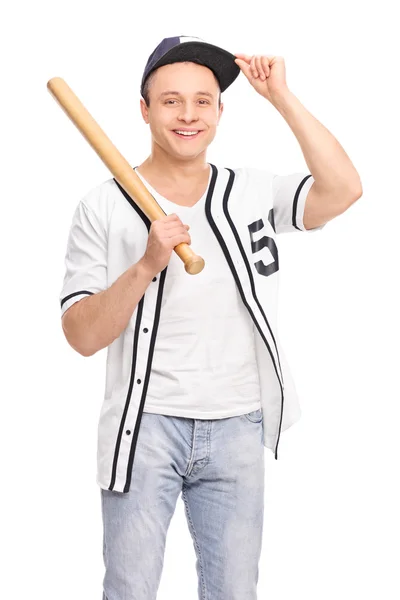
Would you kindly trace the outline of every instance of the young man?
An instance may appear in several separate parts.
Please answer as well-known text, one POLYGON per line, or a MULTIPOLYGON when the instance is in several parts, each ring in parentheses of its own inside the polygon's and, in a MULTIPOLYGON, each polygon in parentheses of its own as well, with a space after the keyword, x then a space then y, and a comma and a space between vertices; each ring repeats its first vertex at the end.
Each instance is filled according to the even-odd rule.
POLYGON ((92 189, 78 204, 70 231, 61 301, 63 330, 70 345, 86 357, 108 347, 105 395, 99 422, 97 481, 101 489, 105 568, 103 600, 155 600, 162 571, 167 530, 181 493, 197 559, 198 593, 201 600, 255 600, 263 529, 264 446, 276 452, 280 434, 301 416, 296 391, 276 328, 279 264, 276 233, 323 229, 325 223, 346 210, 362 193, 358 174, 338 142, 300 103, 286 86, 284 63, 282 57, 236 55, 192 37, 165 38, 149 57, 142 79, 140 108, 152 135, 151 155, 134 169, 167 215, 152 223, 113 178, 92 189), (206 162, 206 151, 215 136, 223 110, 221 94, 237 77, 241 70, 255 90, 275 106, 295 133, 311 172, 281 176, 256 168, 222 168, 206 162), (193 249, 205 259, 205 269, 195 276, 187 274, 173 247, 193 241, 193 249))

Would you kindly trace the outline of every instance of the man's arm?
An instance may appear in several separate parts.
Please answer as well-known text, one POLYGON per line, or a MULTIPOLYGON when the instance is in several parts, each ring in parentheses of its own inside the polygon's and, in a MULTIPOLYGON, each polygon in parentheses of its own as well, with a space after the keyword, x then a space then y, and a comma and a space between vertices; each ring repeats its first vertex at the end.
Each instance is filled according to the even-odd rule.
POLYGON ((308 230, 324 223, 347 210, 351 204, 361 197, 363 192, 360 177, 350 159, 336 138, 305 108, 294 94, 288 90, 283 94, 273 98, 272 103, 286 121, 298 140, 308 167, 315 181, 308 192, 304 214, 304 224, 308 230))
POLYGON ((121 333, 126 327, 137 305, 144 294, 154 275, 145 264, 143 258, 125 271, 108 289, 81 299, 73 304, 64 314, 62 318, 62 327, 66 338, 72 348, 84 356, 90 356, 111 344, 121 333))

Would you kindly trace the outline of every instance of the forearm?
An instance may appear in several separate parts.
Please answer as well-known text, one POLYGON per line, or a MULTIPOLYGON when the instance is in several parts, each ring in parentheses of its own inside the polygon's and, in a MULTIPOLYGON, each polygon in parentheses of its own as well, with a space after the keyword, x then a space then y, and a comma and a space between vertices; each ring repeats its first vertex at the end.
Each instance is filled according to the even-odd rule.
POLYGON ((90 356, 111 344, 127 326, 137 305, 144 294, 154 275, 150 272, 141 259, 129 268, 106 290, 87 297, 72 305, 64 315, 63 324, 63 329, 69 343, 76 351, 85 356, 90 356))
POLYGON ((328 191, 340 189, 357 194, 361 191, 361 183, 359 175, 347 154, 337 140, 302 104, 292 92, 288 91, 278 99, 274 100, 273 104, 286 121, 298 140, 308 167, 319 188, 328 191))

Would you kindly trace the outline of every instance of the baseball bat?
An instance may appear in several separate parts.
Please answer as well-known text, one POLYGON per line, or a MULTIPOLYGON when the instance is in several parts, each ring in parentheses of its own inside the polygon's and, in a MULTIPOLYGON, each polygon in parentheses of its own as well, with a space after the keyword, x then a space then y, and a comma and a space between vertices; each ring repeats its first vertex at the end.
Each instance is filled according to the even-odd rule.
MULTIPOLYGON (((165 216, 164 212, 131 166, 114 145, 68 85, 61 77, 54 77, 47 82, 47 88, 64 111, 99 156, 121 186, 137 203, 140 208, 152 222, 165 216)), ((202 271, 205 263, 203 258, 195 254, 189 245, 185 243, 180 243, 173 249, 183 262, 186 272, 190 274, 196 274, 202 271)))

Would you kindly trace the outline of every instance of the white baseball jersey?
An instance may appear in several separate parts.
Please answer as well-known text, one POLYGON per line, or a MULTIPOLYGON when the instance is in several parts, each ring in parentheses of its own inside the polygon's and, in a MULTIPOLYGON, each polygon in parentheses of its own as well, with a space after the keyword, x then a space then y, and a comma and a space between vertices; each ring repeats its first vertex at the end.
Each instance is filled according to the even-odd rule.
MULTIPOLYGON (((300 408, 296 389, 277 333, 277 312, 279 259, 276 235, 280 233, 302 231, 318 231, 327 224, 310 230, 305 229, 303 218, 307 194, 314 180, 310 173, 296 173, 281 176, 256 168, 224 168, 211 164, 212 174, 205 204, 205 214, 230 269, 241 298, 255 326, 255 348, 259 373, 261 406, 263 411, 264 445, 275 452, 276 460, 280 435, 300 418, 300 408)), ((128 325, 118 338, 108 346, 105 391, 98 427, 97 482, 101 488, 125 493, 129 492, 139 429, 147 392, 160 319, 167 266, 163 271, 155 276, 134 311, 128 325)), ((109 179, 90 191, 79 203, 75 211, 69 235, 65 260, 66 270, 60 298, 62 315, 75 302, 86 296, 105 290, 124 272, 144 256, 151 222, 115 179, 109 179)), ((193 249, 201 256, 201 248, 192 240, 193 249)))

